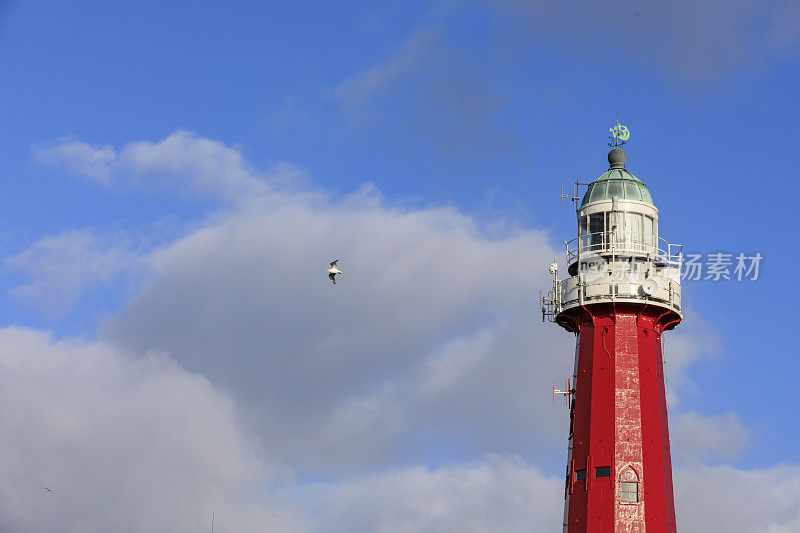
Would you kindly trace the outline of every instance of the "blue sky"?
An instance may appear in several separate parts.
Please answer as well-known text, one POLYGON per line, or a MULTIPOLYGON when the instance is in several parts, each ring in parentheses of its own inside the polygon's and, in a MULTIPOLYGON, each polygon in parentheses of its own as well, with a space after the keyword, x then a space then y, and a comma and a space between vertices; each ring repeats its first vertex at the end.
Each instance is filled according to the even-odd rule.
MULTIPOLYGON (((456 0, 439 2, 262 3, 252 2, 0 2, 0 148, 4 194, 0 196, 2 322, 46 337, 42 351, 60 350, 58 341, 105 347, 132 366, 155 350, 230 402, 249 444, 266 450, 260 460, 302 480, 390 485, 384 474, 399 467, 409 483, 443 483, 459 468, 479 477, 483 468, 513 477, 517 459, 557 488, 563 466, 566 414, 543 405, 530 412, 510 404, 548 401, 548 390, 530 392, 569 371, 570 336, 537 322, 538 288, 546 289, 548 257, 575 234, 574 212, 559 205, 560 187, 594 179, 606 169, 607 133, 617 110, 630 130, 628 169, 648 184, 660 214, 661 236, 695 253, 763 254, 759 280, 685 283, 686 323, 666 339, 667 357, 675 350, 673 419, 677 428, 719 428, 719 443, 685 437, 683 467, 698 459, 714 475, 764 476, 773 468, 797 469, 794 377, 800 369, 790 324, 793 265, 797 263, 791 199, 800 193, 795 167, 800 111, 795 91, 800 80, 800 10, 790 2, 676 2, 661 6, 641 1, 561 4, 546 2, 456 0), (452 405, 419 398, 421 368, 451 368, 463 353, 482 347, 520 353, 497 378, 498 393, 478 394, 471 416, 455 414, 475 382, 448 374, 452 405), (367 407, 381 419, 408 420, 405 425, 362 428, 373 442, 354 457, 345 438, 302 448, 313 432, 295 419, 320 415, 313 427, 367 407), (342 262, 346 301, 304 289, 304 258, 321 263, 349 250, 342 262), (303 327, 304 305, 342 306, 360 316, 310 343, 315 334, 303 327), (400 294, 385 293, 380 261, 406 265, 420 278, 402 280, 400 294), (434 314, 392 329, 387 321, 400 303, 434 314), (337 354, 347 348, 352 374, 300 354, 337 354), (471 269, 448 263, 449 259, 480 256, 481 273, 445 275, 471 269), (259 371, 275 375, 274 394, 261 394, 259 371), (321 391, 318 404, 297 400, 304 387, 321 391), (531 366, 513 371, 530 343, 531 366), (318 409, 325 402, 341 408, 326 419, 318 409), (259 293, 260 273, 279 277, 259 293), (519 426, 548 427, 542 434, 514 429, 519 426)), ((326 517, 314 484, 283 482, 278 484, 288 507, 326 517)), ((341 523, 342 530, 404 530, 385 511, 360 524, 341 523)), ((35 513, 20 511, 7 528, 36 528, 35 513)), ((302 518, 288 529, 315 528, 313 518, 302 518)), ((780 527, 795 531, 791 504, 780 527)), ((770 526, 755 516, 752 531, 770 526)), ((685 504, 687 521, 701 519, 685 504)))

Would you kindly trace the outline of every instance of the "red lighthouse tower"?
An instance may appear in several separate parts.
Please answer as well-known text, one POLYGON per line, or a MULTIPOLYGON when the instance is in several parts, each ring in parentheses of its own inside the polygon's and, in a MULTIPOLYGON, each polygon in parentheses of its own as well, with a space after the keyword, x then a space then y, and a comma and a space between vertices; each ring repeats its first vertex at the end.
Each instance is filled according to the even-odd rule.
POLYGON ((620 147, 628 131, 618 123, 612 130, 612 149, 607 157, 611 168, 589 185, 579 204, 578 193, 572 198, 577 208, 578 236, 567 243, 567 264, 569 277, 559 281, 556 263, 550 269, 555 276, 553 290, 542 302, 543 314, 576 336, 574 375, 566 391, 553 391, 565 395, 570 406, 570 427, 563 527, 564 533, 602 532, 651 533, 676 531, 661 340, 663 332, 673 328, 681 321, 680 246, 668 244, 658 234, 658 211, 645 184, 625 169, 627 155, 620 147))

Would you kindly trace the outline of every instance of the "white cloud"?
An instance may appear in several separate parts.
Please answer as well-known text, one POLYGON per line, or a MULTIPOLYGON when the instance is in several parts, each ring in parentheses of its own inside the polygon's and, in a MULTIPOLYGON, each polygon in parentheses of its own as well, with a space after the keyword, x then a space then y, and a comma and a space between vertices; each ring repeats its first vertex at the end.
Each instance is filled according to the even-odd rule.
POLYGON ((722 348, 717 331, 713 325, 690 309, 684 308, 684 318, 680 325, 673 331, 665 333, 662 337, 662 343, 666 392, 668 407, 675 408, 679 406, 681 394, 692 393, 696 391, 696 386, 689 376, 687 372, 691 364, 701 359, 714 358, 719 356, 722 352, 722 348))
POLYGON ((122 169, 133 173, 138 180, 146 178, 174 181, 180 186, 186 187, 199 196, 217 198, 228 201, 235 200, 251 195, 262 195, 270 191, 264 179, 245 163, 240 150, 226 146, 221 143, 200 137, 190 132, 179 130, 168 137, 156 143, 145 141, 127 144, 121 151, 118 164, 122 169))
POLYGON ((670 429, 671 451, 675 463, 693 463, 699 461, 731 461, 737 459, 749 444, 750 436, 750 430, 743 425, 736 413, 732 412, 716 416, 706 416, 693 412, 686 412, 671 417, 669 424, 670 429))
POLYGON ((90 229, 80 229, 43 237, 18 254, 5 259, 4 267, 23 271, 31 278, 30 282, 10 288, 8 294, 43 305, 49 310, 58 313, 66 311, 82 292, 112 283, 123 273, 136 270, 140 261, 140 256, 131 238, 124 234, 100 234, 90 229))
MULTIPOLYGON (((314 531, 381 532, 450 531, 547 532, 559 528, 562 520, 564 480, 559 476, 545 476, 537 467, 513 457, 489 455, 479 461, 431 469, 416 467, 388 470, 378 474, 346 479, 333 482, 304 485, 287 491, 293 496, 282 501, 302 502, 309 509, 314 531)), ((800 468, 795 465, 783 465, 762 469, 742 470, 727 465, 710 467, 699 463, 689 468, 678 468, 675 472, 676 513, 679 529, 688 533, 713 531, 733 531, 745 533, 795 533, 800 525, 800 468)))
POLYGON ((315 531, 358 533, 449 532, 516 532, 520 531, 547 532, 559 528, 563 506, 563 480, 545 476, 535 467, 513 458, 489 455, 481 461, 465 465, 455 465, 434 470, 419 467, 388 471, 378 475, 330 484, 322 483, 302 488, 297 496, 307 502, 313 502, 319 511, 314 527, 315 531))
POLYGON ((109 184, 111 180, 111 168, 116 159, 115 150, 110 145, 100 146, 94 146, 81 141, 66 138, 56 141, 51 147, 38 147, 35 151, 36 159, 43 164, 62 167, 70 171, 87 177, 101 184, 109 184))
POLYGON ((86 176, 107 185, 136 186, 172 190, 202 198, 239 203, 253 197, 260 197, 271 192, 267 180, 285 181, 299 176, 301 171, 285 163, 276 164, 271 172, 263 174, 255 171, 246 163, 240 150, 183 130, 179 130, 156 143, 146 141, 130 143, 117 151, 111 146, 96 147, 76 140, 62 140, 47 148, 38 148, 35 153, 37 160, 45 164, 62 167, 70 172, 86 176))
POLYGON ((786 464, 764 469, 742 470, 729 466, 699 466, 689 469, 679 469, 675 476, 677 524, 681 531, 688 533, 699 533, 709 531, 733 531, 745 533, 787 533, 800 531, 800 466, 786 464))
POLYGON ((71 341, 55 342, 43 333, 17 328, 0 329, 0 424, 7 429, 0 438, 0 529, 11 532, 48 531, 82 532, 91 531, 143 532, 148 531, 190 532, 206 529, 212 512, 217 513, 221 527, 217 531, 301 530, 296 517, 289 510, 272 508, 264 500, 255 505, 248 502, 255 491, 263 490, 282 473, 264 458, 255 440, 237 426, 234 404, 202 377, 185 372, 166 356, 154 354, 135 360, 108 344, 71 341))

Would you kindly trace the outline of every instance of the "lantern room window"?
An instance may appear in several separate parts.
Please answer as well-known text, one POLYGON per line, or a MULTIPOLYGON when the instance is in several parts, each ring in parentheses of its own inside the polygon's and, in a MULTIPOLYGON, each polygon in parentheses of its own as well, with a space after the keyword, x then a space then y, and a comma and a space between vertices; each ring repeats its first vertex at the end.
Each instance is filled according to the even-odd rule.
POLYGON ((591 250, 599 250, 603 248, 603 237, 605 229, 605 213, 602 212, 589 215, 589 229, 591 250))
POLYGON ((655 244, 655 240, 654 219, 649 216, 644 216, 644 232, 645 244, 650 247, 653 247, 655 244))
POLYGON ((614 251, 621 255, 630 254, 657 254, 657 225, 656 218, 635 210, 605 211, 578 215, 578 246, 580 253, 584 254, 590 252, 602 254, 614 251))
POLYGON ((628 242, 632 250, 641 250, 644 241, 643 228, 643 218, 641 214, 637 213, 626 213, 625 216, 626 234, 628 242))

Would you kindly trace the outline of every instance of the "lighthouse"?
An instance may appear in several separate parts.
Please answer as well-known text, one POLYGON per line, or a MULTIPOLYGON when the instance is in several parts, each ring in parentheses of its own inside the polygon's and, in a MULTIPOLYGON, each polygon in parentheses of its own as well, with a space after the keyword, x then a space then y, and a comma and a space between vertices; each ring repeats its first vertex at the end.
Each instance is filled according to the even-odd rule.
POLYGON ((576 336, 574 370, 563 391, 554 389, 553 395, 563 394, 569 409, 570 423, 564 497, 563 532, 568 533, 651 533, 676 531, 662 346, 662 335, 681 321, 681 246, 667 243, 659 234, 659 212, 645 183, 627 170, 627 155, 622 146, 629 136, 627 129, 618 122, 611 130, 609 169, 591 183, 576 182, 574 195, 561 195, 572 200, 577 214, 577 236, 566 243, 566 279, 559 278, 557 261, 549 268, 554 277, 552 291, 541 299, 543 319, 551 320, 576 336))

